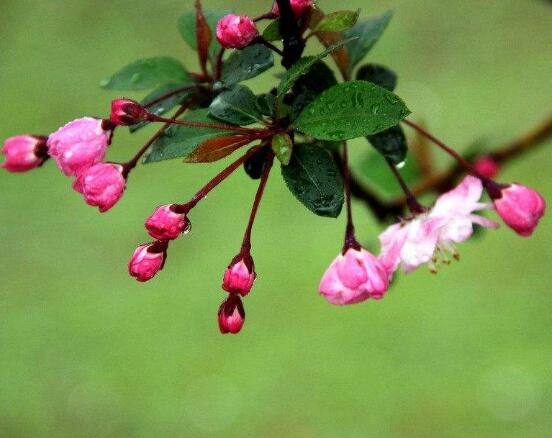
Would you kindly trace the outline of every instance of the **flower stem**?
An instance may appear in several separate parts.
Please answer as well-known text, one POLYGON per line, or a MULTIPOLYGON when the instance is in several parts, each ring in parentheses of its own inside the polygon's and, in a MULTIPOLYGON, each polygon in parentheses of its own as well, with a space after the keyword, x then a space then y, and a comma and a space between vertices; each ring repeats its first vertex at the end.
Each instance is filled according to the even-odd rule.
POLYGON ((251 239, 252 229, 256 216, 266 185, 273 164, 274 158, 274 153, 270 152, 267 158, 265 166, 254 201, 249 220, 244 236, 241 250, 240 254, 242 255, 249 254, 251 247, 251 239))
POLYGON ((253 147, 248 152, 232 163, 218 174, 193 196, 191 200, 184 204, 175 204, 173 207, 173 212, 181 214, 186 214, 193 208, 203 199, 207 196, 209 192, 215 188, 221 183, 243 164, 248 159, 258 151, 260 147, 253 147))
POLYGON ((273 44, 264 38, 260 36, 257 40, 257 42, 264 45, 276 53, 281 56, 284 56, 284 52, 277 47, 273 44))
POLYGON ((184 92, 193 90, 198 88, 198 86, 185 86, 187 87, 182 87, 165 93, 154 100, 144 105, 144 108, 149 108, 169 98, 184 92))
POLYGON ((486 180, 474 167, 470 162, 463 157, 456 151, 434 136, 422 127, 411 121, 407 119, 403 119, 402 122, 413 128, 432 142, 438 146, 458 161, 466 170, 482 180, 486 180))
MULTIPOLYGON (((140 159, 156 140, 158 140, 165 131, 171 124, 166 122, 147 142, 135 155, 132 159, 127 162, 122 164, 123 168, 123 175, 126 179, 129 173, 136 167, 140 159)), ((189 107, 189 102, 188 104, 182 105, 179 109, 175 114, 174 117, 178 117, 184 113, 189 107)))
POLYGON ((350 173, 348 155, 348 149, 347 142, 343 142, 343 156, 342 160, 343 168, 344 185, 346 201, 347 215, 347 222, 345 234, 345 238, 343 250, 343 254, 349 249, 353 248, 359 250, 361 246, 356 239, 352 213, 352 205, 350 181, 350 173))
POLYGON ((220 80, 222 74, 223 64, 223 59, 226 48, 222 47, 221 47, 217 55, 214 69, 214 73, 213 82, 216 82, 220 80))
POLYGON ((202 128, 220 130, 236 132, 244 134, 253 134, 255 133, 260 135, 262 132, 261 138, 264 134, 268 135, 268 131, 264 130, 245 128, 230 125, 209 123, 203 122, 198 122, 186 120, 178 120, 174 118, 170 119, 165 118, 149 113, 147 116, 147 120, 154 122, 161 122, 169 124, 174 124, 189 127, 202 128))
POLYGON ((396 165, 389 161, 388 162, 390 168, 406 196, 406 203, 411 213, 416 214, 420 214, 425 211, 424 207, 420 204, 408 186, 400 173, 397 168, 396 165))

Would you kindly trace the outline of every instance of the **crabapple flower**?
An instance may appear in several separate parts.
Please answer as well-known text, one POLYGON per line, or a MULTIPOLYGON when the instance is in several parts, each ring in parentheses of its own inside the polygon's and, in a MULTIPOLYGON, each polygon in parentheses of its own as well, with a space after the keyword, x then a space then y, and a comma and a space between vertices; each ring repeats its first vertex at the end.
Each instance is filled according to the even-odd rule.
POLYGON ((190 222, 186 214, 174 212, 173 205, 164 205, 157 208, 145 223, 145 227, 150 235, 157 240, 173 240, 180 236, 180 234, 189 229, 190 225, 190 222))
POLYGON ((9 138, 5 141, 1 152, 5 156, 5 160, 0 166, 11 172, 24 172, 40 166, 48 157, 45 137, 26 135, 22 135, 9 138))
POLYGON ((473 225, 477 224, 487 228, 495 228, 499 226, 494 222, 473 212, 492 208, 491 204, 479 203, 483 190, 483 186, 480 180, 472 176, 467 176, 456 188, 440 196, 432 209, 428 212, 417 215, 409 221, 399 223, 392 225, 379 236, 381 251, 379 258, 385 267, 390 278, 400 265, 407 274, 423 264, 430 263, 431 270, 435 272, 435 263, 441 259, 445 262, 449 261, 448 254, 458 257, 454 244, 467 240, 473 233, 473 225))
POLYGON ((114 206, 122 196, 126 187, 126 180, 123 174, 124 169, 122 165, 113 163, 98 163, 88 168, 79 175, 73 184, 73 189, 82 194, 87 204, 98 207, 100 212, 106 212, 114 206))
POLYGON ((362 248, 358 249, 352 248, 348 248, 344 254, 339 254, 326 271, 321 280, 319 288, 320 294, 324 296, 329 303, 337 305, 345 305, 358 303, 366 300, 370 298, 377 299, 381 299, 387 290, 389 285, 387 272, 384 266, 374 255, 362 248))
POLYGON ((144 106, 134 100, 128 99, 117 99, 112 101, 111 108, 110 121, 114 124, 120 126, 131 126, 147 119, 148 112, 144 106))
MULTIPOLYGON (((301 17, 305 12, 313 6, 313 0, 291 0, 291 6, 295 16, 297 18, 301 17)), ((273 5, 272 12, 274 15, 279 16, 280 14, 278 3, 275 1, 273 5)))
POLYGON ((235 294, 230 294, 229 296, 221 305, 218 312, 218 322, 220 331, 223 335, 228 333, 235 334, 239 333, 243 326, 245 319, 245 312, 240 296, 235 294))
POLYGON ((226 48, 233 48, 240 49, 249 45, 257 38, 259 34, 255 24, 251 18, 247 16, 241 16, 233 14, 228 14, 219 20, 216 30, 216 35, 217 39, 222 46, 226 48))
POLYGON ((546 203, 543 197, 537 192, 527 187, 517 184, 512 184, 503 188, 500 192, 500 196, 493 200, 496 211, 508 226, 521 236, 526 237, 530 236, 536 228, 546 209, 546 203))
POLYGON ((129 274, 140 282, 145 282, 151 280, 163 267, 165 262, 167 246, 157 242, 139 246, 135 251, 128 265, 129 274))
POLYGON ((253 261, 251 257, 247 257, 240 256, 237 260, 233 260, 232 262, 226 270, 224 274, 222 288, 228 292, 245 296, 250 292, 256 278, 253 261))
POLYGON ((478 173, 487 178, 493 178, 497 176, 500 170, 499 165, 492 157, 488 156, 482 156, 476 160, 474 164, 474 167, 478 173))
POLYGON ((85 169, 103 160, 106 150, 111 138, 112 131, 104 120, 87 117, 85 117, 68 123, 53 134, 49 136, 47 143, 49 155, 53 157, 60 169, 68 176, 76 176, 85 169))

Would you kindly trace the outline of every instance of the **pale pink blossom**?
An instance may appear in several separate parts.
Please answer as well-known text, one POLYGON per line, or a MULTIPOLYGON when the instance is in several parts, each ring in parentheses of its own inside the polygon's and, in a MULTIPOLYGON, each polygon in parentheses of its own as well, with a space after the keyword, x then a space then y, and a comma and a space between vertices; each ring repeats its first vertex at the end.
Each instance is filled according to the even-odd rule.
MULTIPOLYGON (((297 18, 301 17, 305 12, 313 6, 313 0, 291 0, 291 6, 295 16, 297 18)), ((276 1, 275 1, 272 9, 272 13, 278 16, 280 15, 279 7, 276 1)))
POLYGON ((129 274, 140 282, 145 282, 150 280, 163 268, 166 257, 166 246, 160 246, 159 243, 152 243, 139 246, 133 254, 128 266, 129 274))
POLYGON ((319 290, 320 294, 324 296, 329 303, 337 305, 345 305, 358 303, 366 300, 370 298, 377 299, 381 299, 384 295, 388 288, 388 276, 383 264, 373 255, 364 249, 348 248, 344 254, 339 254, 326 271, 323 276, 320 283, 319 290))
POLYGON ((178 238, 180 234, 189 229, 190 225, 190 222, 186 215, 182 213, 176 213, 174 210, 174 206, 169 204, 158 207, 148 219, 145 223, 145 227, 150 235, 156 239, 161 240, 172 240, 178 238))
POLYGON ((60 169, 68 176, 76 176, 87 168, 103 160, 111 137, 112 131, 106 128, 104 120, 87 117, 75 120, 67 124, 54 133, 50 135, 47 142, 49 155, 53 157, 60 169))
POLYGON ((453 245, 467 240, 473 233, 473 225, 477 224, 487 228, 494 228, 499 227, 496 223, 484 217, 474 214, 474 212, 486 209, 492 209, 491 205, 479 202, 483 191, 483 185, 479 179, 468 175, 456 188, 440 196, 432 209, 428 212, 417 215, 410 220, 392 225, 380 235, 381 251, 379 258, 384 265, 390 278, 400 265, 406 273, 411 272, 423 264, 430 263, 430 267, 433 271, 438 260, 448 261, 449 254, 456 259, 458 255, 453 245))
POLYGON ((230 294, 228 298, 221 304, 218 314, 218 321, 220 332, 223 334, 236 334, 240 332, 243 326, 245 319, 245 313, 243 305, 239 295, 234 294, 230 294))
POLYGON ((225 271, 222 285, 223 289, 231 293, 236 293, 244 296, 249 293, 254 283, 256 276, 252 259, 247 259, 242 257, 232 263, 225 271))
POLYGON ((122 196, 126 187, 126 180, 123 174, 123 166, 113 163, 98 163, 84 170, 77 178, 73 184, 73 189, 82 194, 87 204, 98 207, 100 212, 106 212, 114 206, 122 196))
POLYGON ((47 157, 46 138, 29 135, 22 135, 9 138, 5 141, 1 152, 5 156, 5 160, 1 166, 10 172, 24 172, 40 166, 47 157))
POLYGON ((222 46, 226 48, 233 48, 240 49, 249 45, 257 38, 259 34, 255 24, 251 18, 247 16, 241 16, 233 14, 228 14, 219 20, 216 30, 216 35, 217 39, 222 46))
POLYGON ((522 236, 527 237, 531 235, 545 213, 546 207, 546 203, 543 197, 537 192, 527 187, 517 184, 512 184, 503 188, 500 192, 501 196, 493 200, 496 210, 506 224, 517 233, 522 236))

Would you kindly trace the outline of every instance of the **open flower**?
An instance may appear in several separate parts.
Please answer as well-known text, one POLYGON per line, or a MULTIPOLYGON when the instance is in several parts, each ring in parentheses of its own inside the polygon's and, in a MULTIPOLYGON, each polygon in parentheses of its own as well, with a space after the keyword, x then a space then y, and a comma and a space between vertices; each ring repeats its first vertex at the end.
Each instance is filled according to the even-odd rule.
POLYGON ((411 220, 392 225, 380 235, 381 253, 379 258, 390 276, 401 266, 405 272, 409 273, 424 263, 431 263, 430 268, 435 271, 435 263, 442 259, 447 262, 449 254, 456 258, 457 254, 454 244, 467 240, 473 233, 473 225, 477 224, 487 228, 494 228, 499 227, 495 222, 473 213, 477 211, 493 208, 490 204, 480 203, 483 190, 483 185, 479 179, 468 175, 456 188, 440 196, 431 211, 416 216, 411 220))
POLYGON ((321 280, 319 288, 320 294, 324 296, 329 303, 337 305, 345 305, 358 303, 371 298, 380 300, 388 289, 388 277, 384 265, 373 255, 364 249, 348 248, 344 254, 339 254, 326 271, 321 280))

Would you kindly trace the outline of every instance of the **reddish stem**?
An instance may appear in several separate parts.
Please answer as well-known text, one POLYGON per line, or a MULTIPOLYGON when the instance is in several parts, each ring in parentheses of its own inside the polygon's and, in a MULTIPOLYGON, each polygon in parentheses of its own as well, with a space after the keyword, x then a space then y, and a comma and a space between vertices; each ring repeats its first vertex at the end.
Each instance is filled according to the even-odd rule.
POLYGON ((267 160, 265 166, 254 201, 249 220, 244 236, 241 250, 240 255, 249 255, 251 247, 251 241, 252 229, 256 216, 266 185, 273 164, 274 158, 274 153, 271 152, 267 157, 267 160))
POLYGON ((396 165, 389 161, 388 162, 390 168, 406 196, 406 202, 409 209, 413 214, 420 214, 425 211, 424 207, 420 204, 408 186, 400 173, 397 168, 396 165))
POLYGON ((438 139, 422 127, 407 119, 403 119, 402 122, 408 125, 417 131, 446 152, 454 158, 470 173, 479 178, 483 180, 488 180, 476 170, 473 165, 453 149, 445 144, 445 143, 438 139))
POLYGON ((253 147, 248 152, 225 168, 194 195, 190 201, 184 204, 175 204, 173 207, 173 211, 180 214, 187 214, 193 208, 203 199, 207 196, 209 192, 215 188, 221 183, 243 164, 248 159, 258 151, 260 147, 253 147))
POLYGON ((267 19, 274 19, 278 18, 278 15, 271 12, 270 10, 270 12, 263 14, 260 15, 254 18, 253 19, 254 22, 256 22, 267 19))
POLYGON ((144 104, 144 108, 148 108, 157 104, 163 101, 164 100, 174 96, 183 92, 190 91, 194 89, 198 88, 198 86, 188 86, 180 88, 179 88, 166 93, 160 96, 154 100, 145 105, 144 104))
POLYGON ((226 49, 222 46, 217 55, 214 71, 214 74, 213 81, 216 82, 220 80, 222 73, 223 64, 223 60, 224 54, 226 49))
POLYGON ((355 233, 355 229, 353 221, 351 192, 350 181, 350 173, 348 155, 348 149, 347 142, 343 142, 343 158, 342 158, 345 195, 346 199, 347 221, 344 245, 342 253, 344 254, 347 250, 352 248, 360 251, 361 246, 356 239, 355 233))
MULTIPOLYGON (((167 123, 161 127, 135 155, 132 159, 127 162, 123 164, 123 176, 126 178, 132 169, 134 169, 138 163, 140 159, 156 140, 158 140, 168 127, 172 125, 169 123, 167 123)), ((175 114, 175 118, 181 115, 189 108, 189 104, 182 106, 175 114)))
POLYGON ((198 122, 186 120, 178 120, 174 118, 170 119, 165 118, 149 113, 145 116, 147 120, 153 122, 160 122, 179 125, 189 127, 203 128, 236 132, 244 134, 250 134, 257 135, 261 138, 271 135, 269 131, 256 129, 244 128, 236 126, 221 124, 217 124, 202 122, 198 122))

